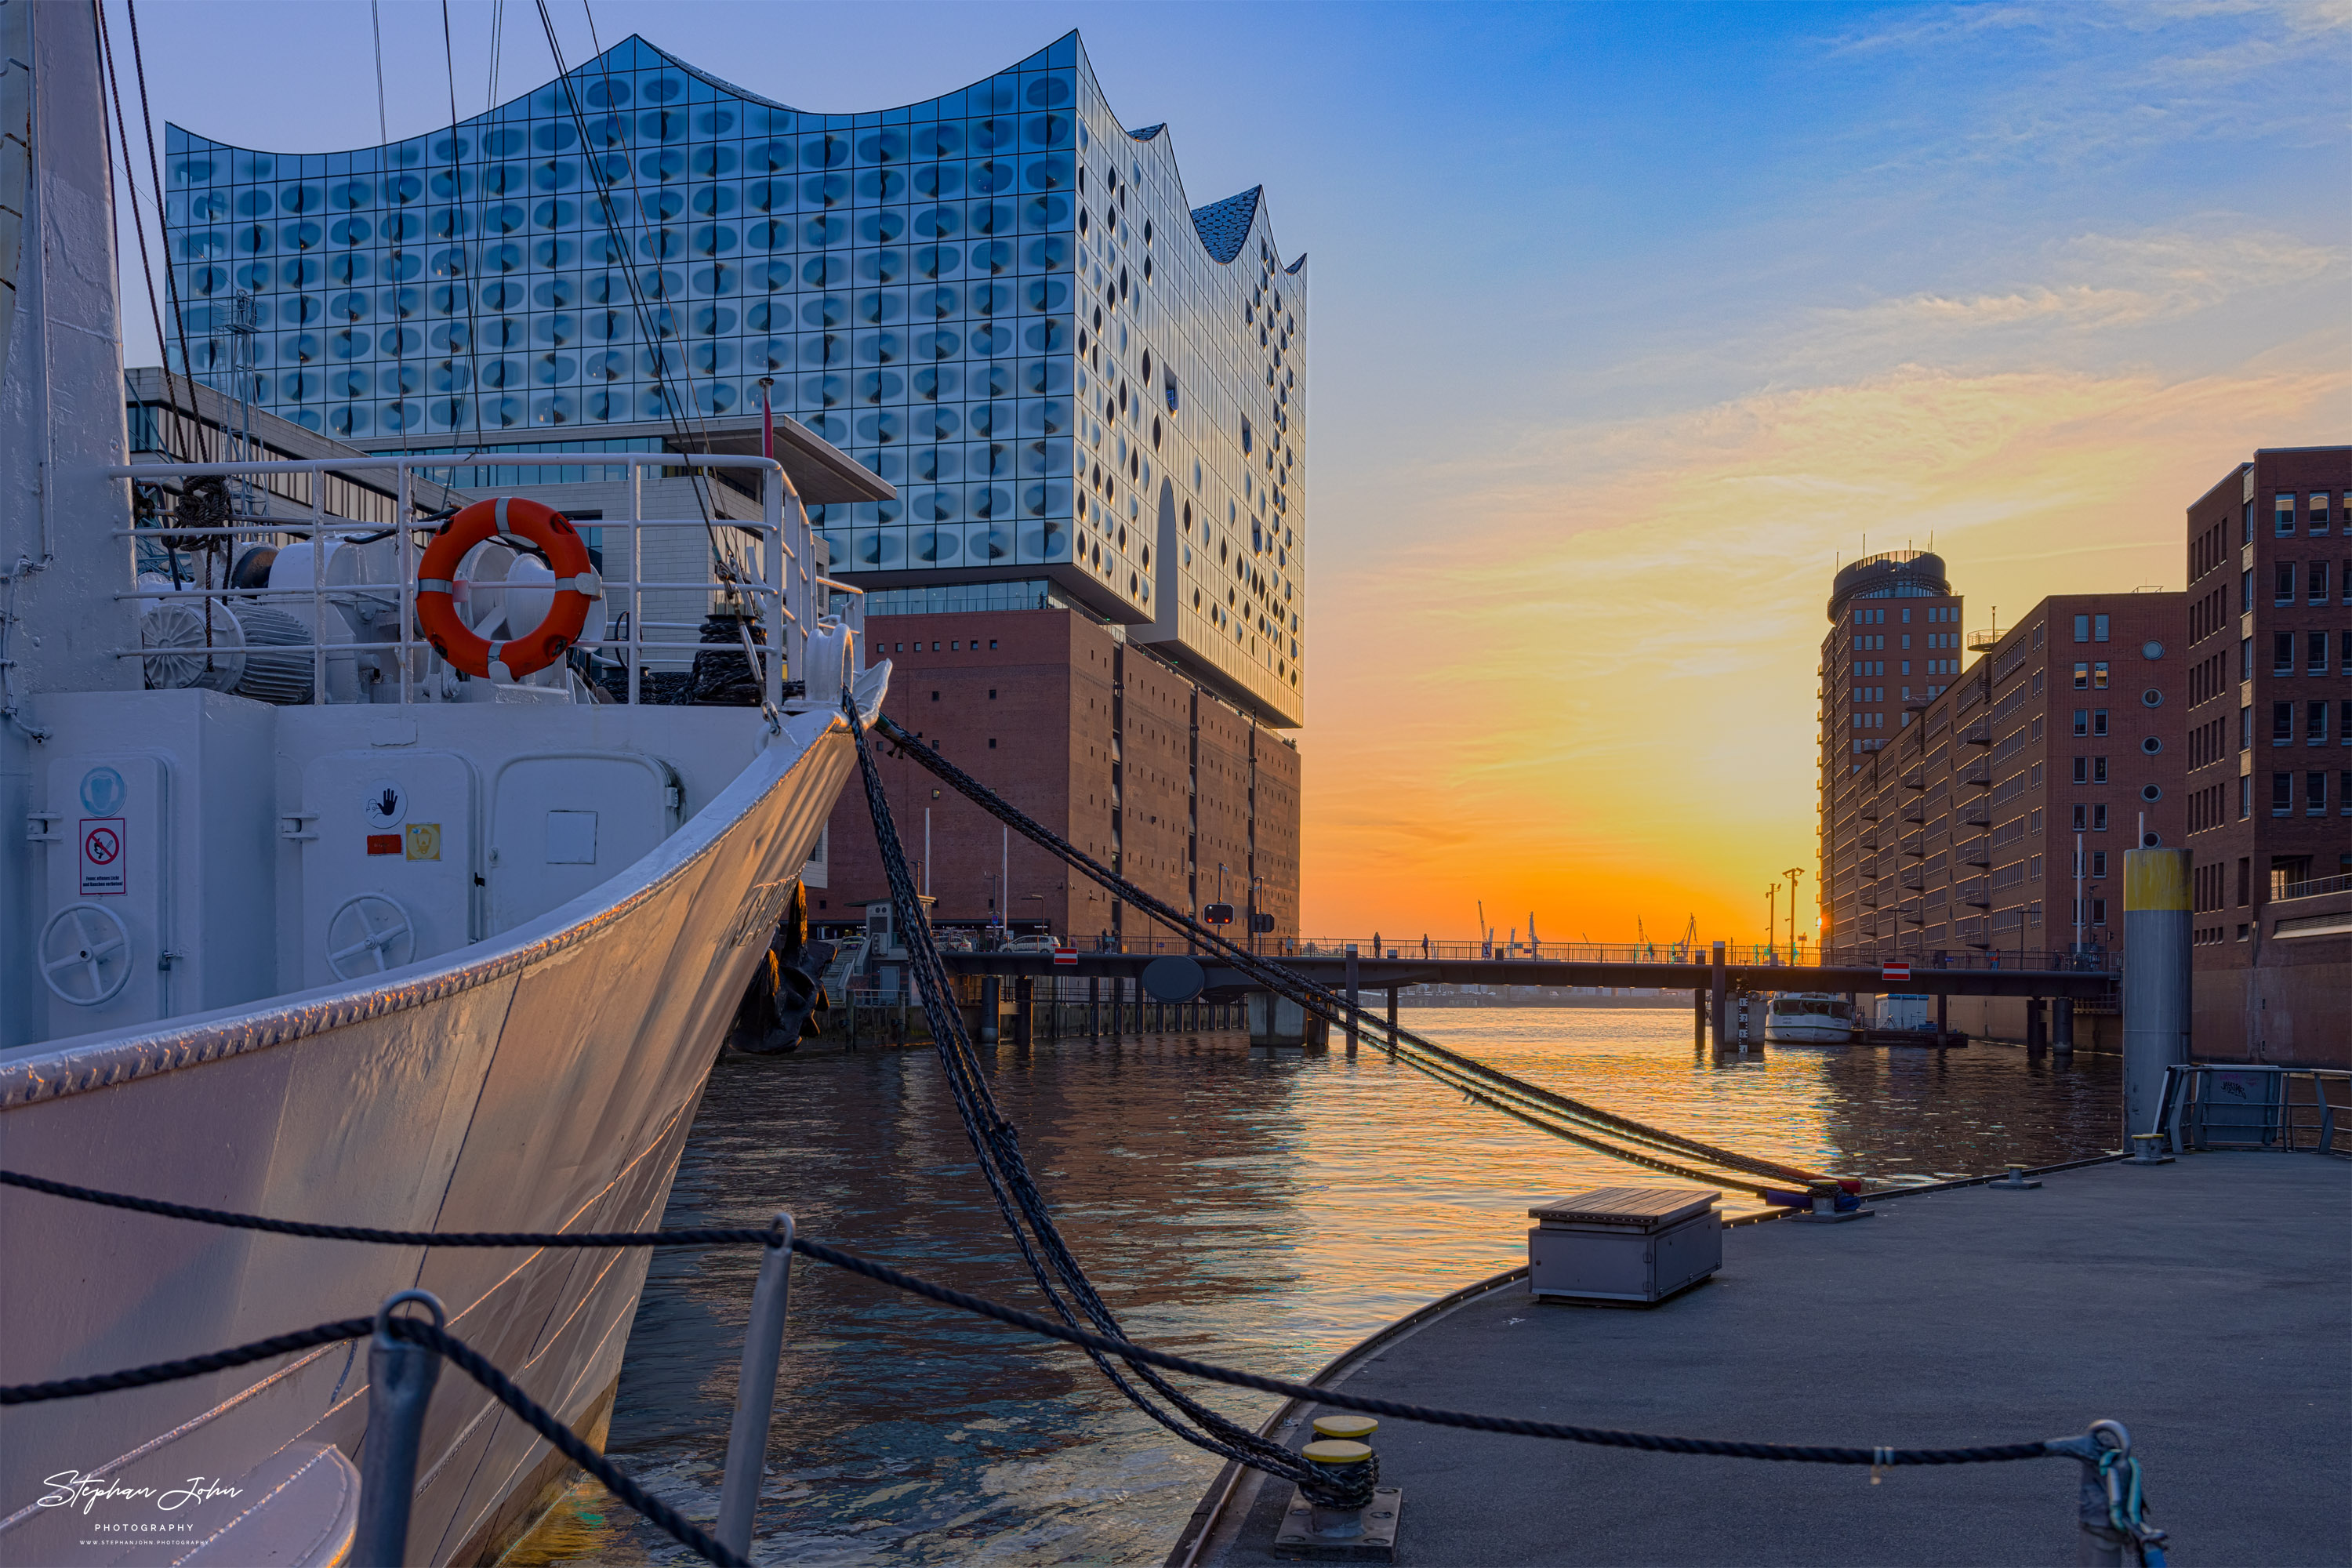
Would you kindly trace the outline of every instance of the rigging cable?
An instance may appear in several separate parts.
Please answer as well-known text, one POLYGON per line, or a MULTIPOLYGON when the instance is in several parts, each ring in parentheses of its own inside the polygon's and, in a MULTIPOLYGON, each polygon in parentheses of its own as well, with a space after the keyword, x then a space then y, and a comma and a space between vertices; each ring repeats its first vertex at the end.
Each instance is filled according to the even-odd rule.
MULTIPOLYGON (((546 0, 537 0, 537 8, 582 146, 583 167, 597 193, 599 214, 608 240, 608 269, 618 268, 627 288, 632 310, 643 339, 666 416, 683 453, 695 450, 694 437, 688 430, 680 399, 667 371, 667 353, 629 257, 604 161, 594 150, 595 144, 546 0)), ((715 561, 730 574, 735 571, 731 555, 721 548, 703 486, 709 482, 707 469, 688 473, 715 561)), ((610 99, 610 68, 607 62, 599 66, 610 99)), ((702 451, 711 449, 707 426, 700 432, 702 451)), ((629 166, 625 153, 620 161, 625 174, 629 166)), ((655 257, 657 281, 661 258, 655 257)))
MULTIPOLYGON (((168 253, 168 228, 164 216, 164 188, 153 134, 152 105, 145 80, 135 0, 125 0, 145 145, 158 214, 159 227, 166 244, 166 263, 163 269, 166 295, 181 352, 183 379, 187 383, 190 409, 198 438, 194 448, 205 463, 217 460, 213 429, 201 417, 184 308, 178 295, 176 274, 168 253)), ((159 334, 159 357, 163 360, 167 393, 169 389, 169 353, 159 334)))

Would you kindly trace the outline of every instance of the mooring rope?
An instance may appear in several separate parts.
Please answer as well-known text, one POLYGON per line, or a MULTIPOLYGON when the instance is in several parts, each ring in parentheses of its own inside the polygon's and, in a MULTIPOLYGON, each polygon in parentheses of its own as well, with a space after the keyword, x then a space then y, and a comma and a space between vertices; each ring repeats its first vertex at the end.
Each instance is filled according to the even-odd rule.
MULTIPOLYGON (((1000 820, 1121 899, 1172 928, 1184 931, 1211 952, 1257 982, 1331 1023, 1346 1026, 1351 1015, 1360 1027, 1384 1034, 1390 1026, 1373 1013, 1271 958, 1251 952, 1113 871, 989 789, 887 715, 877 715, 872 728, 907 755, 1000 820)), ((1405 1047, 1397 1057, 1420 1070, 1443 1078, 1412 1052, 1423 1053, 1502 1089, 1542 1103, 1555 1115, 1585 1123, 1593 1129, 1697 1158, 1730 1169, 1804 1187, 1831 1178, 1779 1163, 1726 1149, 1597 1107, 1520 1079, 1400 1026, 1393 1036, 1405 1047)), ((1703 1176, 1708 1182, 1756 1190, 1748 1184, 1703 1176)))

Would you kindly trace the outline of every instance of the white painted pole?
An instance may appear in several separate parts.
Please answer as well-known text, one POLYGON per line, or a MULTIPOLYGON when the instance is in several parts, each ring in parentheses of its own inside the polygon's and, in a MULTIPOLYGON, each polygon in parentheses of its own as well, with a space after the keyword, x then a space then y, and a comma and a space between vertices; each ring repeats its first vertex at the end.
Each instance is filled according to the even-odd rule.
POLYGON ((931 823, 931 810, 927 806, 924 812, 924 844, 922 892, 928 896, 932 893, 931 874, 932 844, 931 823))

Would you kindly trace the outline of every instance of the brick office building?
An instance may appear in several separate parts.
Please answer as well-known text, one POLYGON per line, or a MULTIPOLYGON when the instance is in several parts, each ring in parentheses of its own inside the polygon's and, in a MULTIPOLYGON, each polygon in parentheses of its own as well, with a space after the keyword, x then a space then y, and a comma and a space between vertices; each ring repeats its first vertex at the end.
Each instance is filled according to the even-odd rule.
MULTIPOLYGON (((1874 687, 1881 647, 1892 655, 1892 734, 1839 758, 1823 819, 1826 943, 1867 963, 1900 957, 1928 964, 1997 952, 2034 966, 2080 945, 2118 954, 2122 939, 2122 851, 2139 844, 2180 844, 2184 822, 2182 595, 2151 592, 2051 596, 2004 632, 1967 637, 1975 659, 1917 679, 1921 653, 1941 656, 1924 637, 1960 615, 1937 564, 1924 572, 1915 560, 1860 574, 1864 584, 1946 589, 1906 595, 1856 594, 1834 608, 1843 638, 1887 637, 1888 643, 1841 649, 1847 664, 1872 663, 1869 678, 1847 671, 1849 683, 1874 687), (1904 691, 1901 637, 1912 637, 1914 684, 1904 691)), ((2018 1001, 1955 1001, 1952 1026, 1997 1037, 2023 1037, 2025 1011, 2018 1001)), ((2077 1041, 2105 1044, 2105 1023, 2084 1016, 2077 1018, 2077 1041)), ((1843 710, 1869 714, 1874 702, 1846 698, 1843 710)))
POLYGON ((2192 1045, 2200 1058, 2352 1067, 2352 447, 2258 450, 2187 510, 2190 689, 2189 778, 2195 928, 2192 1045))
MULTIPOLYGON (((1024 811, 1156 896, 1191 912, 1217 900, 1235 904, 1237 935, 1252 906, 1273 918, 1275 938, 1298 933, 1300 762, 1297 747, 1118 628, 1066 605, 876 616, 868 623, 870 657, 896 666, 886 711, 1024 811)), ((925 813, 930 814, 928 882, 939 924, 1072 936, 1085 943, 1107 934, 1129 940, 1165 933, 1045 852, 1011 835, 915 763, 884 755, 882 769, 895 822, 919 879, 925 875, 925 813)), ((819 923, 853 923, 887 891, 863 791, 853 786, 837 804, 828 835, 828 887, 811 911, 819 923)))

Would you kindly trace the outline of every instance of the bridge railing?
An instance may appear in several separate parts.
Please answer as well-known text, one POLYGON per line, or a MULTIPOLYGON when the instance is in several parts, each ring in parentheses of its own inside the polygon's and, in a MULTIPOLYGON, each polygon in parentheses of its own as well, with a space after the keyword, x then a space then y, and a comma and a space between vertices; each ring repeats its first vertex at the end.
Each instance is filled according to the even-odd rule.
MULTIPOLYGON (((1437 938, 1300 937, 1261 935, 1253 945, 1258 954, 1274 958, 1342 958, 1352 945, 1362 961, 1469 960, 1493 962, 1501 972, 1516 962, 1711 966, 1712 943, 1482 942, 1437 938)), ((2102 973, 2114 969, 2113 955, 2104 947, 2046 949, 1933 949, 1895 952, 1833 947, 1824 952, 1812 944, 1727 943, 1726 963, 1737 967, 1878 968, 1889 963, 1907 963, 1916 970, 2011 971, 2102 973)), ((1180 936, 1118 937, 1106 935, 1064 939, 1082 952, 1151 955, 1194 952, 1193 944, 1180 936)), ((1234 940, 1250 947, 1248 938, 1235 934, 1234 940)))

